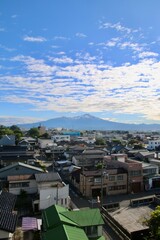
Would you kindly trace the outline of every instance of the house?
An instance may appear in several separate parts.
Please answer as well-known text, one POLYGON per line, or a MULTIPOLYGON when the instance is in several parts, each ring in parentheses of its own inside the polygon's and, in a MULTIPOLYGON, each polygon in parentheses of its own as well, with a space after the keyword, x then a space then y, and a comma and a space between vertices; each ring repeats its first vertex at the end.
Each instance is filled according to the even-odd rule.
POLYGON ((15 231, 17 223, 17 214, 18 213, 14 212, 14 209, 16 201, 16 196, 15 196, 12 194, 4 191, 0 191, 0 239, 6 239, 4 240, 11 239, 15 231))
POLYGON ((23 190, 28 194, 33 194, 37 193, 37 185, 34 174, 30 175, 22 175, 8 176, 7 180, 9 184, 9 192, 14 194, 16 195, 20 195, 22 190, 23 190))
POLYGON ((34 150, 34 146, 30 144, 30 142, 26 139, 27 140, 23 139, 18 143, 18 146, 25 147, 29 150, 34 150))
POLYGON ((154 158, 155 154, 155 152, 143 151, 142 152, 140 151, 136 153, 135 154, 135 159, 142 161, 149 162, 150 157, 151 158, 154 158))
MULTIPOLYGON (((88 170, 84 170, 80 172, 80 176, 79 183, 77 180, 77 184, 74 182, 74 184, 79 190, 82 195, 87 197, 94 198, 101 197, 101 191, 103 191, 103 196, 109 195, 122 194, 127 193, 127 171, 122 168, 114 168, 110 167, 112 168, 103 169, 103 173, 101 169, 88 170)), ((72 183, 73 181, 73 179, 72 178, 72 183)), ((76 177, 75 180, 76 182, 76 177)))
POLYGON ((54 135, 50 138, 55 142, 62 142, 60 141, 70 142, 70 135, 54 135))
POLYGON ((42 240, 52 240, 54 235, 55 240, 56 239, 63 240, 69 240, 73 239, 80 240, 87 240, 91 239, 98 240, 102 240, 106 239, 102 236, 102 227, 104 223, 99 209, 87 209, 74 211, 70 211, 67 209, 57 205, 53 205, 48 208, 42 211, 42 232, 41 236, 42 240))
POLYGON ((108 167, 117 168, 122 168, 127 171, 127 175, 128 177, 127 179, 128 183, 127 190, 128 188, 128 193, 135 193, 143 191, 144 187, 143 182, 143 174, 142 163, 128 158, 127 154, 111 154, 111 156, 105 156, 104 159, 105 164, 106 162, 107 169, 108 167))
POLYGON ((148 143, 147 149, 150 150, 156 150, 156 148, 160 146, 160 139, 159 138, 157 139, 149 140, 148 143))
POLYGON ((102 162, 105 155, 106 155, 105 151, 101 150, 93 149, 88 149, 84 150, 80 155, 74 155, 72 158, 72 163, 77 166, 81 167, 85 167, 94 166, 100 162, 102 162))
POLYGON ((26 147, 28 146, 21 146, 15 145, 17 146, 0 146, 0 158, 2 162, 6 165, 8 165, 12 163, 12 162, 23 161, 23 162, 25 161, 29 158, 33 158, 34 155, 34 151, 32 149, 30 150, 26 147))
POLYGON ((24 175, 29 175, 37 173, 41 173, 45 171, 44 170, 38 167, 32 166, 31 165, 19 162, 13 164, 0 169, 0 180, 7 180, 8 175, 9 176, 24 175))
POLYGON ((35 146, 37 142, 37 139, 30 137, 22 137, 19 145, 21 145, 21 140, 23 145, 23 141, 24 141, 28 142, 31 146, 35 146))
POLYGON ((46 149, 46 148, 54 146, 55 144, 52 139, 38 139, 38 145, 40 149, 46 149))
MULTIPOLYGON (((18 178, 18 176, 32 175, 36 173, 40 173, 45 171, 40 168, 26 164, 19 162, 18 162, 11 165, 4 167, 0 169, 0 184, 1 188, 8 186, 8 180, 12 180, 10 179, 8 179, 8 176, 12 176, 12 179, 13 181, 13 176, 17 176, 15 177, 18 178)), ((24 182, 22 180, 18 179, 14 181, 24 182)), ((20 186, 19 184, 19 186, 17 185, 18 189, 20 186)), ((24 177, 23 177, 21 178, 26 178, 24 177)))
POLYGON ((66 185, 62 180, 60 176, 57 172, 49 172, 51 173, 47 173, 35 174, 35 177, 38 189, 38 195, 39 195, 37 200, 35 200, 34 205, 35 205, 34 208, 41 210, 46 208, 54 204, 58 204, 65 207, 68 207, 70 203, 69 192, 69 185, 66 185))

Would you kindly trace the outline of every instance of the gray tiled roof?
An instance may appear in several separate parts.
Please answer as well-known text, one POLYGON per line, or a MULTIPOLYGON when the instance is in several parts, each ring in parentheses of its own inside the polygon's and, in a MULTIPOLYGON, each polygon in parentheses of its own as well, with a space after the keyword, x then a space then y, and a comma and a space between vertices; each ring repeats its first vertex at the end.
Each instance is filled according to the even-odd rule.
POLYGON ((61 179, 60 175, 56 172, 51 172, 49 173, 41 173, 35 174, 36 181, 39 182, 46 182, 57 181, 61 181, 61 179))
POLYGON ((15 230, 17 222, 17 214, 7 211, 0 209, 0 229, 5 231, 13 233, 15 230))
POLYGON ((1 191, 0 194, 0 210, 11 211, 12 211, 13 207, 14 208, 16 201, 16 196, 11 193, 3 191, 1 191))
POLYGON ((0 229, 5 231, 13 233, 15 230, 17 222, 17 214, 12 212, 12 211, 14 208, 16 201, 16 196, 11 193, 3 191, 0 191, 0 229))

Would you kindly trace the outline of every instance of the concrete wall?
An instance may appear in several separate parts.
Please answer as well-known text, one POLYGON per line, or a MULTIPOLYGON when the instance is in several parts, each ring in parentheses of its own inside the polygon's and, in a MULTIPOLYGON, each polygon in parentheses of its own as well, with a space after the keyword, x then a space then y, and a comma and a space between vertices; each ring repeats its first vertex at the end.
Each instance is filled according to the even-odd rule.
POLYGON ((58 188, 52 187, 53 188, 40 189, 40 197, 39 208, 40 210, 45 209, 50 206, 54 204, 57 204, 66 207, 68 207, 70 202, 69 195, 69 185, 66 185, 60 188, 58 188))
POLYGON ((9 192, 16 195, 19 195, 22 189, 26 191, 28 194, 32 194, 37 193, 38 189, 37 185, 36 180, 32 179, 34 180, 30 180, 16 181, 10 181, 9 184, 9 192), (29 182, 29 187, 12 187, 12 184, 16 183, 20 183, 23 182, 29 182))

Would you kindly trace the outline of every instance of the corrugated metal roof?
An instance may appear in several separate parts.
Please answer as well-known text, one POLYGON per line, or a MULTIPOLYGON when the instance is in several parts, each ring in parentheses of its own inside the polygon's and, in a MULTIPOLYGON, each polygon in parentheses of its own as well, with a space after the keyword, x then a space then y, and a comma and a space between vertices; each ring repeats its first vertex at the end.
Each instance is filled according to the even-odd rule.
POLYGON ((57 227, 44 233, 42 233, 42 240, 53 240, 53 238, 55 239, 72 240, 88 240, 88 238, 83 230, 79 228, 71 226, 65 225, 61 225, 57 227))
POLYGON ((78 225, 82 227, 87 226, 99 225, 103 225, 104 223, 104 222, 101 215, 100 211, 97 207, 96 209, 89 209, 74 211, 70 211, 62 213, 60 214, 66 217, 77 224, 78 225))
POLYGON ((61 206, 55 205, 53 205, 48 208, 44 210, 43 209, 42 216, 44 228, 49 229, 50 229, 58 225, 59 224, 63 223, 71 225, 75 225, 76 227, 76 223, 75 223, 69 219, 62 215, 61 214, 62 212, 66 212, 69 211, 65 208, 61 206))
POLYGON ((48 173, 41 173, 35 174, 36 181, 39 182, 46 182, 57 181, 61 181, 61 179, 60 175, 56 172, 50 172, 48 173))
POLYGON ((0 169, 0 173, 8 170, 16 167, 21 166, 32 169, 36 170, 40 172, 44 172, 45 171, 40 168, 33 166, 31 166, 31 165, 20 162, 17 162, 17 163, 10 165, 6 167, 0 169))

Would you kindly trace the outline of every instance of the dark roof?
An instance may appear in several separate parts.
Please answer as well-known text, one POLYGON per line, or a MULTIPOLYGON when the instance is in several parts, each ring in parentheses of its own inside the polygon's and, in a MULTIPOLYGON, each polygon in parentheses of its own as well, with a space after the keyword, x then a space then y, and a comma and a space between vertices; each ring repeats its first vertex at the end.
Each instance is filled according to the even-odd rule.
POLYGON ((0 194, 0 210, 11 211, 12 211, 15 205, 16 201, 16 196, 11 193, 3 191, 1 191, 0 194))
POLYGON ((0 209, 0 229, 5 231, 13 233, 15 230, 17 222, 17 214, 7 211, 0 209))

